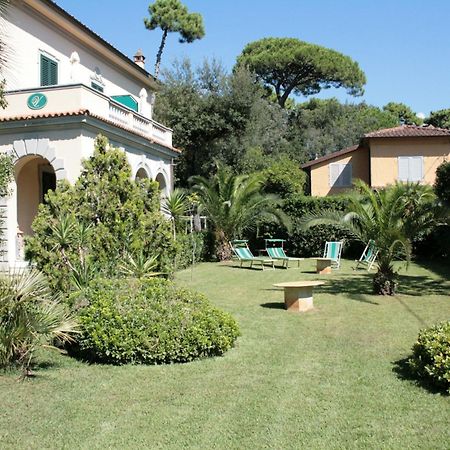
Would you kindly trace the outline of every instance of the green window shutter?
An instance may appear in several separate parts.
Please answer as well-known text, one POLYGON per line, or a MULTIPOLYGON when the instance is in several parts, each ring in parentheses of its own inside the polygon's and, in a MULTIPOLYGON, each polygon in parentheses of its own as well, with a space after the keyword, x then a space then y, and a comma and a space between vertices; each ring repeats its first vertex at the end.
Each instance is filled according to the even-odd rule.
POLYGON ((40 62, 41 82, 41 86, 49 86, 58 84, 58 63, 55 61, 41 54, 40 62))
POLYGON ((110 97, 117 102, 137 112, 138 112, 138 102, 130 95, 119 95, 115 96, 110 97))

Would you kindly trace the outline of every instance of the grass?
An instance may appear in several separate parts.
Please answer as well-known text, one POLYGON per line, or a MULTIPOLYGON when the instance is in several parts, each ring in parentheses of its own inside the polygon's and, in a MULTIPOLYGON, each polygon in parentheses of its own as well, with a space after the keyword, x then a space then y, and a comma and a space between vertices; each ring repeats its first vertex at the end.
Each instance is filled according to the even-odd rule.
POLYGON ((402 294, 394 298, 372 296, 370 277, 365 271, 352 272, 350 262, 345 261, 342 269, 326 277, 314 274, 312 261, 305 261, 300 269, 267 271, 239 269, 229 265, 203 264, 178 274, 177 282, 204 292, 216 305, 232 313, 239 322, 242 334, 235 348, 222 357, 182 365, 116 367, 85 364, 63 356, 47 354, 42 357, 35 379, 17 383, 17 374, 7 374, 0 378, 0 440, 2 448, 68 448, 72 449, 119 448, 193 448, 262 449, 420 448, 447 449, 450 441, 450 397, 426 389, 405 377, 401 360, 408 356, 419 329, 450 318, 450 270, 438 265, 411 265, 408 271, 402 270, 399 289, 402 294), (300 315, 283 310, 282 292, 271 287, 276 282, 318 278, 326 280, 327 284, 315 289, 315 311, 300 315))

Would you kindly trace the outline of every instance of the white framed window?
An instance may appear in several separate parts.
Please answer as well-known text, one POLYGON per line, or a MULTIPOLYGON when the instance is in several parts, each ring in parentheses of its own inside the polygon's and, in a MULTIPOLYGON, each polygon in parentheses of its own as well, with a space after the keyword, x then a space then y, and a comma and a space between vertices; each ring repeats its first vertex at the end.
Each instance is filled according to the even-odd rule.
POLYGON ((423 177, 423 156, 398 156, 398 180, 405 182, 418 182, 422 181, 423 177))
POLYGON ((329 166, 329 183, 330 187, 348 187, 352 186, 352 163, 330 163, 329 166))

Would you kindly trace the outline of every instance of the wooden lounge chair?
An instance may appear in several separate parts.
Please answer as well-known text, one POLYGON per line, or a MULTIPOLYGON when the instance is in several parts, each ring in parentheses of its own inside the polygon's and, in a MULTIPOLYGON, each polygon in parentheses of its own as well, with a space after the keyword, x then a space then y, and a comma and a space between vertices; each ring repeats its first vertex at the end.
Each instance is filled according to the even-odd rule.
POLYGON ((374 240, 369 240, 359 260, 355 261, 357 262, 355 269, 358 269, 360 265, 366 266, 368 271, 370 271, 372 267, 376 260, 379 251, 376 245, 374 240))
POLYGON ((288 268, 290 261, 297 261, 299 268, 300 266, 300 262, 305 258, 288 257, 284 250, 284 244, 285 240, 279 239, 266 239, 265 244, 266 250, 269 257, 275 260, 279 260, 283 262, 283 267, 288 268))
POLYGON ((331 267, 335 269, 340 269, 340 264, 343 242, 341 241, 333 241, 331 242, 326 242, 324 251, 323 258, 331 259, 331 267))
POLYGON ((252 268, 253 264, 260 265, 263 271, 264 269, 264 264, 270 265, 273 269, 275 268, 273 259, 259 257, 255 257, 252 253, 249 248, 246 240, 235 240, 229 242, 231 248, 233 252, 240 262, 240 267, 242 268, 244 262, 250 262, 250 268, 252 268))

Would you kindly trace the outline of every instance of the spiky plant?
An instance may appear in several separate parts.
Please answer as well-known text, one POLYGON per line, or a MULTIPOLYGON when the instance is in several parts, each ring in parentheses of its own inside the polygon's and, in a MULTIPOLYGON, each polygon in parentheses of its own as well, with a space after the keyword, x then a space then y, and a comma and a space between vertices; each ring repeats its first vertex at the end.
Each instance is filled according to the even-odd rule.
POLYGON ((119 266, 119 273, 126 277, 131 277, 139 279, 144 279, 165 275, 161 272, 155 272, 155 270, 158 266, 158 260, 157 256, 146 257, 143 252, 140 252, 135 255, 127 254, 123 262, 119 266))
POLYGON ((261 174, 241 175, 235 175, 229 172, 226 167, 218 163, 216 173, 210 180, 200 176, 192 177, 193 190, 198 196, 201 207, 212 223, 214 228, 216 244, 216 254, 219 260, 225 260, 231 258, 231 250, 228 243, 231 239, 240 238, 244 232, 255 229, 260 220, 268 220, 290 226, 289 218, 281 209, 282 200, 276 195, 262 193, 263 178, 261 174))
POLYGON ((4 368, 15 365, 21 366, 25 374, 29 374, 35 352, 38 347, 51 345, 55 339, 61 343, 69 342, 73 339, 73 335, 77 330, 76 320, 70 311, 52 293, 44 276, 36 270, 26 270, 18 272, 0 275, 0 367, 4 368))
POLYGON ((396 274, 393 267, 393 261, 397 258, 401 258, 409 262, 411 255, 412 239, 420 232, 427 233, 436 222, 434 210, 435 197, 431 189, 427 186, 422 186, 416 183, 399 183, 380 190, 374 191, 365 183, 360 180, 355 180, 356 192, 350 199, 348 209, 345 213, 335 211, 323 210, 316 214, 310 214, 303 217, 302 224, 305 229, 320 224, 333 224, 342 226, 352 233, 356 239, 366 243, 370 240, 374 240, 379 251, 377 258, 377 264, 378 270, 374 277, 373 284, 375 294, 394 295, 396 287, 396 274))
POLYGON ((176 239, 176 231, 180 224, 181 218, 187 213, 188 207, 188 201, 186 193, 183 189, 178 188, 173 190, 173 191, 170 195, 163 199, 161 208, 164 214, 168 216, 172 222, 173 230, 173 235, 176 239))

